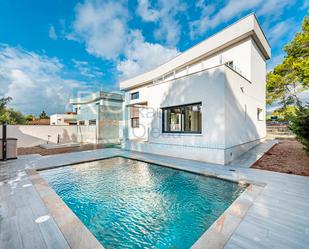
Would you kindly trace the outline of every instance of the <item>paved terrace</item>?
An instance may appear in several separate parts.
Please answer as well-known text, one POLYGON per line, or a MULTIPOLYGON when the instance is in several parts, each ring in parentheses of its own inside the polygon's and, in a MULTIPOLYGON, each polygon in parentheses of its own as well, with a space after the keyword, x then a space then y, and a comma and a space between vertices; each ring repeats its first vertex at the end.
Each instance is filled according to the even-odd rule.
POLYGON ((264 171, 235 165, 223 166, 148 154, 134 153, 117 149, 105 149, 101 150, 77 152, 43 157, 38 155, 20 156, 19 159, 0 163, 0 249, 39 248, 70 248, 68 238, 63 235, 55 221, 50 214, 40 196, 26 174, 25 169, 41 169, 54 166, 120 155, 163 164, 200 173, 213 174, 220 177, 232 179, 260 182, 266 184, 261 193, 250 207, 246 214, 224 247, 229 249, 236 248, 281 248, 309 248, 309 178, 300 176, 264 171), (44 223, 36 218, 50 216, 44 223))

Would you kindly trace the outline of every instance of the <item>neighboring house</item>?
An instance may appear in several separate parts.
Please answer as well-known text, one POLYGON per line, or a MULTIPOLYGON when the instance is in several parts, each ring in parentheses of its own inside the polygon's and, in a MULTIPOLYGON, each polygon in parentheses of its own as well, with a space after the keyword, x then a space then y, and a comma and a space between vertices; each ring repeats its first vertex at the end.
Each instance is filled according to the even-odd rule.
POLYGON ((64 114, 54 114, 50 116, 50 125, 76 125, 77 123, 75 116, 77 114, 73 112, 68 112, 64 114))
POLYGON ((80 128, 83 129, 83 126, 92 126, 96 131, 96 139, 97 143, 120 143, 121 134, 120 130, 122 115, 123 95, 118 93, 111 93, 100 91, 95 93, 89 94, 70 100, 70 102, 73 106, 73 111, 76 112, 75 117, 80 128))
POLYGON ((124 113, 125 127, 122 147, 129 150, 146 152, 222 164, 226 164, 262 141, 266 137, 265 118, 265 103, 266 61, 271 57, 271 48, 254 14, 252 14, 231 25, 158 67, 152 70, 120 83, 121 90, 125 91, 125 106, 124 113))
POLYGON ((48 118, 46 119, 34 119, 30 121, 27 122, 28 125, 50 125, 50 119, 48 118))

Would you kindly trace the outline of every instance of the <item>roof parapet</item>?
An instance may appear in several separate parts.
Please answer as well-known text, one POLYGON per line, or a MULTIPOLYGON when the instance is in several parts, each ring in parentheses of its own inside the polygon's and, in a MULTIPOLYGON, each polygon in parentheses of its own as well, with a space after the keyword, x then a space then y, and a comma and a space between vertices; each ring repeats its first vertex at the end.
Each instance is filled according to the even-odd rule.
POLYGON ((128 89, 146 84, 163 75, 169 73, 195 61, 224 49, 248 37, 252 37, 265 59, 266 60, 271 57, 271 48, 262 30, 254 13, 252 13, 225 28, 201 42, 190 48, 169 61, 149 71, 124 81, 120 82, 120 89, 123 90, 128 89))

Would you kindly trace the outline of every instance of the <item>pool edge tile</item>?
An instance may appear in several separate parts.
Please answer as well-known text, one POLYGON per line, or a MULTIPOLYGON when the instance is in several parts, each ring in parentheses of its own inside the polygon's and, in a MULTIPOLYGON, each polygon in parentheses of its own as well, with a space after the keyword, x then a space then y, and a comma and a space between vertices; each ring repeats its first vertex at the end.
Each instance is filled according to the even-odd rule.
POLYGON ((36 170, 30 169, 32 170, 25 170, 30 180, 39 194, 44 204, 56 223, 70 247, 70 248, 75 249, 105 249, 101 244, 95 237, 73 212, 54 191, 50 188, 48 184, 39 174, 36 170))
POLYGON ((202 235, 191 247, 191 249, 205 249, 205 245, 207 245, 207 249, 219 249, 224 247, 231 237, 236 230, 239 225, 256 199, 260 195, 264 188, 265 187, 259 185, 249 184, 245 190, 225 211, 202 235))

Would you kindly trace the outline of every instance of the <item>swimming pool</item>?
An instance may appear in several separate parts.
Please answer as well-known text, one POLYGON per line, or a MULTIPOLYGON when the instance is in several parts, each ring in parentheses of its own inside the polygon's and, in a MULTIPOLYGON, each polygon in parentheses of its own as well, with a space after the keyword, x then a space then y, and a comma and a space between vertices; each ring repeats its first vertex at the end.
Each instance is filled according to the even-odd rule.
POLYGON ((190 248, 198 239, 246 188, 232 182, 210 177, 203 176, 174 169, 120 157, 41 171, 40 174, 49 184, 77 216, 102 244, 106 248, 190 248))

